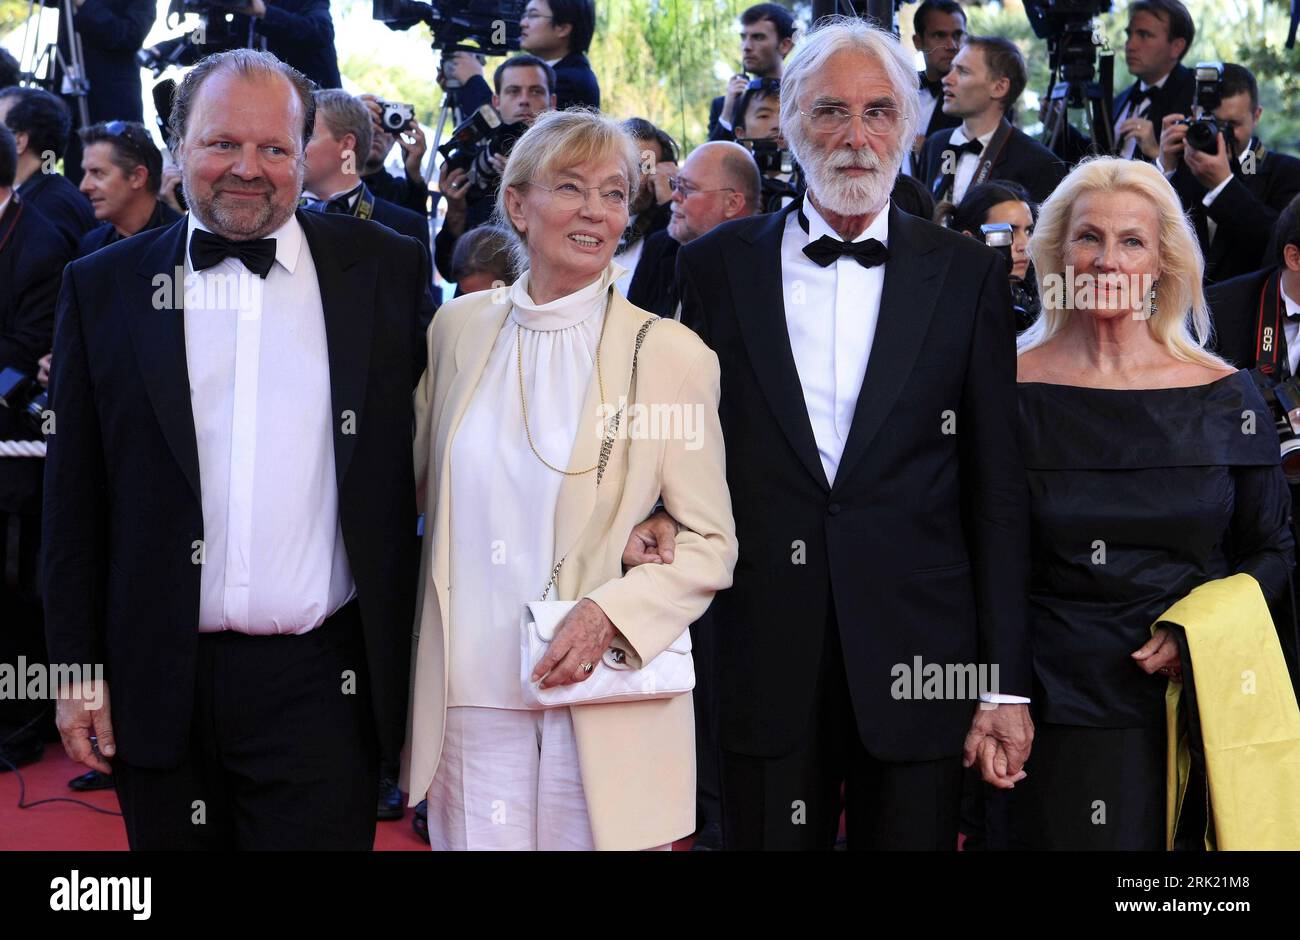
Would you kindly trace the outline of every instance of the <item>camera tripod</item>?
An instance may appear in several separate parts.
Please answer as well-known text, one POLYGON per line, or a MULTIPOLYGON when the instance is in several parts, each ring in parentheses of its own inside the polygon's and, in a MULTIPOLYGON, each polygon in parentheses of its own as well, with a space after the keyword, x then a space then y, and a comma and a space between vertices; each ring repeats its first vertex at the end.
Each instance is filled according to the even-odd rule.
POLYGON ((73 20, 74 8, 73 0, 63 0, 57 3, 47 0, 39 4, 34 0, 28 0, 20 60, 20 78, 28 84, 38 85, 53 93, 74 97, 77 104, 78 127, 86 127, 90 124, 87 97, 89 84, 85 71, 81 39, 73 20), (66 27, 68 39, 67 57, 56 40, 43 47, 41 41, 41 10, 42 6, 57 6, 60 11, 60 25, 66 27), (39 77, 44 66, 46 73, 44 78, 39 77))
POLYGON ((1049 87, 1042 110, 1043 132, 1042 143, 1055 153, 1060 154, 1065 141, 1066 128, 1069 124, 1070 110, 1082 110, 1087 114, 1091 140, 1088 151, 1091 155, 1112 155, 1115 151, 1114 134, 1110 95, 1106 93, 1101 82, 1055 82, 1049 87))

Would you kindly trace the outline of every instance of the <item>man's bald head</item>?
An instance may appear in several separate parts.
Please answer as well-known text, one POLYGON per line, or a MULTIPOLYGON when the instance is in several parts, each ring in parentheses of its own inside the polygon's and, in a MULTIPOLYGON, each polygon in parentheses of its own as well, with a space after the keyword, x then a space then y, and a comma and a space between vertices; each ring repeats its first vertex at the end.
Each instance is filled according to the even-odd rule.
POLYGON ((761 180, 757 165, 746 148, 732 142, 718 141, 704 144, 694 150, 682 165, 678 175, 679 187, 673 197, 672 216, 668 231, 671 237, 683 244, 701 236, 723 222, 752 215, 759 211, 761 180))

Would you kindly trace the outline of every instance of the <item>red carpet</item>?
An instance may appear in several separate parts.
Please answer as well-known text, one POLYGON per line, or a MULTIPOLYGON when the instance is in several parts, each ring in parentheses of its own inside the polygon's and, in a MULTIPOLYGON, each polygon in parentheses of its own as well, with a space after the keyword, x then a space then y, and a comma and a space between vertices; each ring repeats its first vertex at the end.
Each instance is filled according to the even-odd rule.
MULTIPOLYGON (((59 801, 19 810, 19 779, 15 771, 0 773, 0 850, 85 851, 126 850, 128 846, 121 818, 96 812, 79 804, 59 801)), ((74 797, 101 809, 118 811, 115 791, 109 790, 78 794, 66 787, 68 781, 85 770, 68 759, 59 744, 47 744, 44 759, 20 769, 26 790, 25 801, 29 804, 51 797, 74 797)), ((374 849, 381 851, 428 851, 428 847, 411 829, 411 813, 409 809, 402 820, 378 823, 374 849)), ((689 840, 675 844, 678 850, 689 847, 689 840)))

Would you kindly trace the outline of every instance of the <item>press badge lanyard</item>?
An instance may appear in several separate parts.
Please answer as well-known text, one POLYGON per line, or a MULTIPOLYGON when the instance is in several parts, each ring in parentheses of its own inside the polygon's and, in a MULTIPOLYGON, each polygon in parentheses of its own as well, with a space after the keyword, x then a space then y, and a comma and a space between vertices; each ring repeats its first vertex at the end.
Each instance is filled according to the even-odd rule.
POLYGON ((1256 366, 1258 371, 1271 378, 1289 372, 1289 362, 1282 358, 1281 349, 1285 342, 1284 332, 1282 327, 1285 305, 1281 295, 1281 269, 1274 272, 1265 283, 1260 294, 1257 318, 1257 343, 1256 366))

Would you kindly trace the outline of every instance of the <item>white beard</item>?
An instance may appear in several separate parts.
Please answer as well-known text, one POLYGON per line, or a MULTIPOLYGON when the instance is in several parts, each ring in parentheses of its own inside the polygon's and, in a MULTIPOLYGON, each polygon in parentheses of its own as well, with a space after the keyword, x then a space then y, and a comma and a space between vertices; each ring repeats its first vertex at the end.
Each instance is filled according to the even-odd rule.
POLYGON ((796 154, 808 181, 808 188, 816 197, 818 204, 839 215, 856 216, 880 211, 888 201, 901 164, 902 153, 888 164, 881 160, 873 150, 865 149, 855 152, 843 149, 827 152, 810 147, 800 147, 806 153, 796 154), (842 176, 837 170, 851 166, 873 170, 869 175, 857 177, 842 176))

